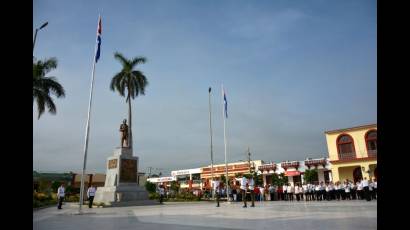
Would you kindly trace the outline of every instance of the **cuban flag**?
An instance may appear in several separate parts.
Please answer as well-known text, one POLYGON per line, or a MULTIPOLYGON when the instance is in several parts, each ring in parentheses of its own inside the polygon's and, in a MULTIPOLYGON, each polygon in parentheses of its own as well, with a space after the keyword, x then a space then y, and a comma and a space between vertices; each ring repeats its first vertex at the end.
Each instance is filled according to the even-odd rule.
POLYGON ((228 118, 227 109, 228 104, 226 94, 224 88, 222 87, 223 98, 224 108, 224 114, 226 118, 228 118))
POLYGON ((97 30, 97 47, 95 57, 95 62, 97 63, 100 57, 100 51, 101 47, 100 49, 101 43, 101 34, 102 30, 101 23, 101 15, 99 18, 97 30))

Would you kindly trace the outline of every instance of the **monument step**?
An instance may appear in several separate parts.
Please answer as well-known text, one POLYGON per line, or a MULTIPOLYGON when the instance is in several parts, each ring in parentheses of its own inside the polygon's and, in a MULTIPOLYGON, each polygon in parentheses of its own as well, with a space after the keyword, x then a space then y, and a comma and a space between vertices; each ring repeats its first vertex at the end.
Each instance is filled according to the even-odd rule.
POLYGON ((158 205, 160 204, 159 201, 155 200, 138 200, 134 201, 129 201, 117 202, 113 202, 108 205, 110 207, 118 207, 135 206, 141 206, 154 205, 158 205))

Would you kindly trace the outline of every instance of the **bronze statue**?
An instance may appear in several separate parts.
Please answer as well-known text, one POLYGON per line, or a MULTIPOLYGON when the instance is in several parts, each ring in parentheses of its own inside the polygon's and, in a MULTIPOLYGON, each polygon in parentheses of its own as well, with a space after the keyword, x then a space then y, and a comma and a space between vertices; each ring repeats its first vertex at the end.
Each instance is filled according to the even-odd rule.
POLYGON ((121 146, 123 149, 124 145, 124 140, 126 143, 126 147, 129 147, 128 140, 128 124, 127 126, 126 121, 128 120, 124 119, 122 124, 120 126, 120 130, 119 130, 121 133, 121 146))

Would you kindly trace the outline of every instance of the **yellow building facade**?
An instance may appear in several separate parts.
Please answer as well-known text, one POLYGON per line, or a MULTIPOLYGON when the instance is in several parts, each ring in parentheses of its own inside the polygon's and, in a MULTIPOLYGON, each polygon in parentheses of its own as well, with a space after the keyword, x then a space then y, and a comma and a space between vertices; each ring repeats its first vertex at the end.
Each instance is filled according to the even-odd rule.
POLYGON ((371 179, 373 178, 377 178, 377 124, 369 124, 371 125, 366 125, 343 129, 327 131, 325 133, 330 161, 332 165, 332 175, 335 182, 339 181, 341 182, 347 179, 352 181, 356 181, 363 178, 371 179))

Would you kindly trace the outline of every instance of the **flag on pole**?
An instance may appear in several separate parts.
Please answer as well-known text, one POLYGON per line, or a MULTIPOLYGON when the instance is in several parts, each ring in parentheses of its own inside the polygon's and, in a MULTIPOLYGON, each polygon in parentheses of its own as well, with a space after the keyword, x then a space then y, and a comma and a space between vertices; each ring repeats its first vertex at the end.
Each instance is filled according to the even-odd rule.
POLYGON ((101 23, 101 17, 100 15, 97 29, 97 47, 95 57, 95 62, 97 63, 100 57, 100 53, 101 39, 101 34, 102 30, 101 23))
POLYGON ((228 104, 225 91, 224 88, 222 88, 223 92, 224 107, 224 113, 226 118, 228 118, 227 109, 228 104))

